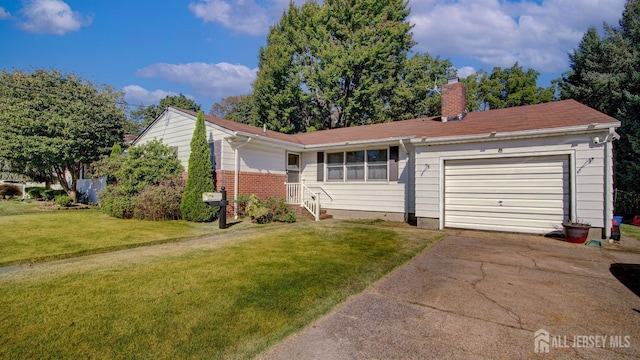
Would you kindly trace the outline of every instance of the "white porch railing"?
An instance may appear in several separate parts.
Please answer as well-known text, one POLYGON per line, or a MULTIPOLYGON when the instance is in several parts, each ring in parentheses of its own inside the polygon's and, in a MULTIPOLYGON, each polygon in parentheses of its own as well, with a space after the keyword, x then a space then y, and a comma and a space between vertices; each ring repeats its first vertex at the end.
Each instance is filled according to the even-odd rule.
POLYGON ((320 195, 310 190, 306 185, 298 183, 285 183, 286 187, 286 200, 288 204, 293 204, 302 206, 313 215, 316 221, 320 221, 320 195))

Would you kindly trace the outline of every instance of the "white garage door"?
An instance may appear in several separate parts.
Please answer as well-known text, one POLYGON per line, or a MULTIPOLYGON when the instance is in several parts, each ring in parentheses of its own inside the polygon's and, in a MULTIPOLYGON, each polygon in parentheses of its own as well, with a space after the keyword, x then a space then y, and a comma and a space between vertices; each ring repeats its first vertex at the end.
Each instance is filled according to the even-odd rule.
POLYGON ((497 159, 452 160, 445 162, 445 188, 444 227, 544 234, 557 229, 569 213, 569 161, 567 156, 545 156, 543 157, 520 157, 497 159))

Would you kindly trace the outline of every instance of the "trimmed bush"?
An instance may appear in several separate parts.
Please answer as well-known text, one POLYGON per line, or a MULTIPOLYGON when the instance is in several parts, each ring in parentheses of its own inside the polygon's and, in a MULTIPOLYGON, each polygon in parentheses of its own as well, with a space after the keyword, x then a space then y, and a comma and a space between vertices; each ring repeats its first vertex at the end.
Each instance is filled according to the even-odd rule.
POLYGON ((45 189, 43 192, 43 196, 45 200, 52 201, 53 201, 59 196, 63 196, 68 194, 63 190, 62 190, 45 189))
POLYGON ((268 223, 274 221, 291 223, 296 221, 295 212, 286 204, 285 200, 271 197, 265 201, 263 201, 255 195, 253 193, 249 198, 249 200, 246 206, 246 213, 251 219, 253 221, 260 224, 268 223))
POLYGON ((188 177, 184 194, 182 198, 180 208, 183 219, 196 222, 205 222, 212 221, 216 216, 218 211, 218 207, 210 207, 202 201, 202 194, 206 192, 214 192, 212 164, 211 163, 209 145, 206 136, 206 132, 203 113, 199 111, 190 147, 191 151, 189 159, 188 172, 188 177))
POLYGON ((133 210, 131 202, 131 196, 125 193, 120 192, 117 187, 110 185, 105 188, 99 195, 101 209, 110 216, 128 219, 133 217, 133 210))
POLYGON ((47 189, 44 187, 29 187, 25 189, 26 193, 28 194, 30 198, 40 200, 44 199, 44 191, 47 189))
POLYGON ((239 216, 245 216, 246 214, 246 207, 250 200, 251 196, 242 194, 239 194, 237 199, 235 202, 236 209, 238 217, 239 216))
POLYGON ((57 196, 55 200, 56 204, 62 207, 68 207, 72 205, 73 203, 73 201, 70 196, 64 195, 60 196, 57 196))
POLYGON ((157 185, 148 185, 136 196, 132 200, 133 218, 147 220, 177 220, 181 219, 180 203, 184 191, 185 181, 179 177, 166 180, 157 185))
POLYGON ((0 195, 2 198, 9 199, 13 198, 15 196, 22 196, 22 192, 20 187, 16 185, 12 184, 0 184, 0 195))

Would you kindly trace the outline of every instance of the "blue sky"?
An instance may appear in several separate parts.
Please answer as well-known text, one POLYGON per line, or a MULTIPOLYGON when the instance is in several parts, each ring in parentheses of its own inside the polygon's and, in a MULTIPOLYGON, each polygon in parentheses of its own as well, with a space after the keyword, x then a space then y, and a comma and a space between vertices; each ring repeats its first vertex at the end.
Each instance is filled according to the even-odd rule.
MULTIPOLYGON (((277 22, 290 0, 191 0, 187 1, 109 0, 0 0, 0 69, 19 69, 56 68, 75 73, 98 84, 107 84, 124 91, 126 100, 132 104, 153 104, 168 95, 182 93, 196 101, 207 113, 213 103, 224 97, 249 93, 255 76, 259 48, 265 45, 269 26, 277 22)), ((539 81, 543 87, 569 69, 567 53, 576 48, 588 26, 594 26, 600 30, 604 21, 617 26, 626 0, 523 0, 515 1, 491 0, 410 0, 411 15, 408 20, 414 25, 413 37, 417 44, 412 50, 451 59, 461 75, 480 69, 490 71, 495 66, 508 67, 517 61, 525 68, 533 68, 541 73, 539 81)))

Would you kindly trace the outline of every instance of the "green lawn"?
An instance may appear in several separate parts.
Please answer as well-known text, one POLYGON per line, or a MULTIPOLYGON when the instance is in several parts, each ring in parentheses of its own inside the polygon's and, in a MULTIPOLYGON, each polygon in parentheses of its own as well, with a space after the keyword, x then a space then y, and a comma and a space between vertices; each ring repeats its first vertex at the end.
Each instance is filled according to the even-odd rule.
MULTIPOLYGON (((38 210, 40 204, 36 202, 30 203, 11 201, 0 201, 0 266, 10 264, 31 262, 76 256, 169 241, 219 233, 218 223, 192 223, 184 221, 167 221, 161 222, 117 219, 104 214, 99 209, 54 211, 38 210)), ((247 225, 238 225, 239 228, 247 225)))
POLYGON ((621 224, 621 231, 624 235, 632 237, 638 240, 640 240, 640 227, 638 226, 631 225, 627 224, 621 224))
MULTIPOLYGON (((249 358, 314 320, 351 295, 357 293, 443 236, 440 232, 416 229, 403 224, 324 221, 292 224, 284 227, 274 227, 239 238, 223 246, 148 258, 143 261, 86 267, 79 263, 70 264, 66 271, 54 269, 21 276, 17 273, 0 275, 0 358, 130 358, 134 359, 215 358, 249 358)), ((93 227, 86 223, 83 230, 93 227)))

